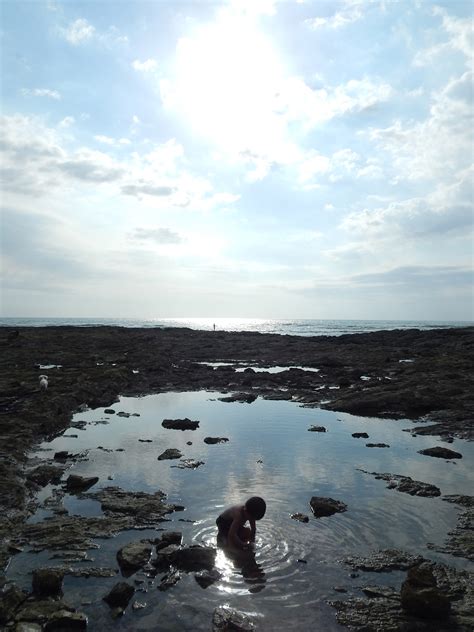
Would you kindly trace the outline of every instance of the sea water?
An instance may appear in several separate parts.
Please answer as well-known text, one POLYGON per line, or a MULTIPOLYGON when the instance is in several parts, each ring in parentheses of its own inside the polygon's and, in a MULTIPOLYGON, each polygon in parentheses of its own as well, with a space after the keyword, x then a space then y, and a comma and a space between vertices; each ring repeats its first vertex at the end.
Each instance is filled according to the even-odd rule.
MULTIPOLYGON (((105 413, 105 408, 83 412, 73 418, 88 422, 84 430, 72 429, 39 447, 36 456, 52 458, 55 451, 87 452, 88 460, 75 463, 67 473, 101 477, 91 492, 111 484, 130 491, 165 492, 169 502, 184 505, 186 510, 168 515, 171 521, 157 524, 157 530, 126 531, 114 538, 96 540, 98 548, 89 552, 94 561, 77 564, 117 567, 116 551, 128 542, 160 536, 159 528, 183 532, 183 543, 216 546, 216 517, 227 506, 245 501, 251 495, 261 495, 267 502, 267 514, 257 525, 256 554, 252 564, 240 565, 219 550, 216 562, 222 578, 204 591, 189 573, 167 592, 157 591, 161 573, 134 596, 147 607, 134 611, 130 604, 124 617, 114 621, 102 598, 120 578, 94 579, 65 578, 65 600, 89 616, 89 630, 210 630, 213 609, 225 604, 255 616, 259 630, 324 629, 330 632, 340 629, 328 600, 362 595, 361 587, 377 583, 399 587, 405 572, 374 574, 360 572, 358 577, 350 578, 351 569, 341 561, 347 555, 364 555, 376 549, 398 548, 461 568, 473 567, 468 561, 432 550, 427 544, 441 545, 456 524, 459 508, 438 498, 413 497, 387 488, 387 483, 360 471, 397 473, 439 486, 443 495, 472 492, 474 445, 458 439, 449 447, 464 454, 462 459, 451 461, 419 455, 418 450, 444 444, 435 437, 415 436, 403 430, 414 425, 409 420, 383 420, 302 407, 295 402, 258 400, 250 404, 220 402, 220 392, 159 393, 138 398, 121 397, 112 409, 138 415, 127 418, 105 413), (348 511, 317 520, 312 514, 309 503, 312 496, 332 497, 347 504, 348 511), (197 470, 177 469, 175 460, 156 460, 166 448, 179 448, 184 457, 204 461, 197 470), (196 431, 165 430, 161 425, 162 419, 188 417, 201 423, 196 431), (227 437, 229 442, 209 446, 202 440, 207 436, 227 437), (309 516, 309 523, 297 522, 290 517, 298 511, 309 516), (326 433, 307 432, 312 424, 325 426, 326 433), (390 444, 390 448, 367 448, 366 442, 390 444), (368 432, 369 440, 352 438, 352 432, 368 432), (347 596, 334 591, 335 585, 347 589, 347 596)), ((26 550, 12 559, 8 575, 26 588, 30 586, 32 567, 55 565, 48 551, 33 555, 26 550)), ((99 502, 66 494, 64 504, 70 514, 102 515, 99 502)), ((47 519, 48 510, 40 509, 32 521, 47 519)), ((49 496, 54 489, 49 485, 40 496, 49 496)))

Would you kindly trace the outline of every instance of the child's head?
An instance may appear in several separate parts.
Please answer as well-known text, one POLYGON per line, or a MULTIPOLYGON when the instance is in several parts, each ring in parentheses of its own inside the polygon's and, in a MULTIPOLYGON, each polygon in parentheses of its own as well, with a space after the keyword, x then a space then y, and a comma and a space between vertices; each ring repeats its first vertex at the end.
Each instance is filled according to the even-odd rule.
POLYGON ((256 520, 260 520, 265 515, 266 509, 266 504, 263 498, 255 496, 248 499, 245 504, 245 508, 248 514, 256 520))

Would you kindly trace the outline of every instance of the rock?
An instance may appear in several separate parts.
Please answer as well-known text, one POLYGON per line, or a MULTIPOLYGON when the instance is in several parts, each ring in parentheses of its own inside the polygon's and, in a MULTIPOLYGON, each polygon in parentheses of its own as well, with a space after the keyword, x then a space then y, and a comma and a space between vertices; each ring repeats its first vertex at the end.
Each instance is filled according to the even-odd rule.
POLYGON ((369 598, 378 598, 382 597, 390 599, 392 598, 399 599, 399 594, 394 588, 390 587, 371 586, 367 586, 362 588, 362 592, 369 598))
POLYGON ((147 603, 145 602, 141 602, 137 600, 133 602, 132 607, 133 610, 137 610, 144 609, 147 605, 147 603))
POLYGON ((68 451, 59 451, 54 454, 54 460, 64 461, 65 460, 70 456, 68 451))
POLYGON ((43 628, 44 632, 72 632, 86 630, 88 621, 85 614, 77 612, 72 612, 65 610, 58 610, 57 612, 53 613, 43 628))
POLYGON ((177 549, 169 556, 171 563, 181 570, 188 572, 207 570, 211 571, 214 568, 216 555, 216 550, 212 548, 198 545, 193 545, 191 546, 177 549))
POLYGON ((119 417, 128 418, 130 417, 130 413, 124 412, 125 411, 121 411, 117 413, 118 418, 119 417))
POLYGON ((64 573, 60 570, 56 568, 40 568, 34 570, 32 576, 32 589, 34 594, 40 597, 56 597, 62 595, 62 585, 64 573))
POLYGON ((317 426, 313 425, 307 429, 309 430, 307 431, 314 432, 320 432, 324 433, 326 432, 326 428, 322 426, 317 426))
POLYGON ((385 572, 395 570, 406 570, 418 564, 424 560, 421 555, 411 555, 396 549, 387 549, 373 552, 370 556, 366 557, 350 556, 343 559, 344 563, 349 564, 352 568, 364 571, 375 572, 385 572))
POLYGON ((182 419, 164 419, 162 423, 163 427, 168 429, 187 430, 196 430, 199 426, 200 421, 193 421, 187 418, 182 419))
POLYGON ((309 518, 307 515, 300 513, 296 513, 291 515, 291 518, 298 521, 305 523, 309 522, 309 518))
POLYGON ((76 492, 83 491, 88 489, 94 485, 99 481, 99 477, 84 477, 77 475, 72 474, 67 477, 66 483, 66 490, 76 492))
POLYGON ((406 580, 402 583, 400 596, 402 607, 411 614, 421 618, 438 619, 442 619, 449 616, 451 609, 451 604, 449 599, 439 589, 433 573, 433 565, 428 562, 424 562, 413 567, 408 571, 406 580))
POLYGON ((104 412, 104 414, 115 414, 115 410, 113 409, 105 409, 104 412))
POLYGON ((147 439, 143 439, 139 438, 138 441, 141 442, 145 443, 149 443, 153 442, 153 440, 147 439))
POLYGON ((341 586, 334 586, 333 589, 335 592, 342 593, 347 593, 347 589, 341 586))
POLYGON ((123 575, 129 575, 146 565, 151 556, 152 548, 149 542, 145 542, 133 542, 126 545, 117 552, 117 560, 123 575))
POLYGON ((15 627, 15 632, 42 632, 43 628, 40 624, 35 623, 31 622, 18 622, 15 627))
POLYGON ((162 578, 158 586, 158 590, 165 591, 172 587, 181 579, 181 575, 178 570, 171 570, 162 578))
POLYGON ((361 469, 359 471, 372 475, 377 479, 388 481, 387 488, 391 489, 395 489, 400 492, 409 494, 413 496, 434 497, 440 496, 441 493, 438 487, 434 485, 414 480, 409 477, 388 473, 369 472, 361 469))
POLYGON ((102 598, 111 608, 118 607, 125 609, 127 606, 135 591, 134 587, 129 584, 125 582, 120 582, 115 585, 107 595, 102 598))
POLYGON ((245 393, 237 393, 230 396, 223 397, 218 399, 223 402, 229 402, 252 403, 257 399, 257 395, 253 394, 245 393))
POLYGON ((157 457, 157 460, 178 459, 182 457, 183 456, 181 452, 177 449, 168 448, 162 453, 157 457))
POLYGON ((205 437, 203 441, 207 444, 211 444, 224 443, 229 441, 229 439, 225 437, 205 437))
POLYGON ((390 446, 390 445, 383 443, 368 443, 367 442, 366 447, 373 448, 389 448, 390 446))
POLYGON ((4 624, 13 619, 16 611, 21 604, 27 599, 28 595, 15 585, 13 585, 0 594, 0 624, 4 624))
POLYGON ((310 501, 310 505, 312 510, 315 517, 323 517, 332 515, 339 512, 345 512, 347 509, 347 505, 341 501, 335 500, 331 498, 327 497, 319 497, 313 496, 310 501))
POLYGON ((165 548, 171 545, 181 545, 182 540, 182 536, 181 532, 173 532, 163 532, 160 538, 159 538, 154 541, 157 551, 161 549, 165 548))
POLYGON ((214 611, 212 621, 212 632, 251 632, 256 630, 255 623, 245 614, 229 607, 225 606, 219 606, 214 611))
POLYGON ((462 454, 459 453, 444 447, 435 447, 426 449, 422 450, 419 450, 418 453, 429 456, 447 459, 458 459, 462 458, 462 454))
POLYGON ((356 433, 352 433, 352 437, 357 438, 369 438, 369 435, 365 432, 354 432, 356 433))
POLYGON ((194 575, 196 582, 204 589, 211 585, 220 579, 222 575, 217 569, 213 569, 209 571, 203 571, 199 572, 194 575))
POLYGON ((41 465, 29 471, 27 475, 27 479, 43 487, 51 483, 58 485, 65 470, 61 467, 57 467, 52 465, 41 465))
POLYGON ((185 459, 181 460, 180 464, 175 466, 170 466, 180 469, 195 469, 204 464, 204 463, 205 462, 192 459, 185 459))

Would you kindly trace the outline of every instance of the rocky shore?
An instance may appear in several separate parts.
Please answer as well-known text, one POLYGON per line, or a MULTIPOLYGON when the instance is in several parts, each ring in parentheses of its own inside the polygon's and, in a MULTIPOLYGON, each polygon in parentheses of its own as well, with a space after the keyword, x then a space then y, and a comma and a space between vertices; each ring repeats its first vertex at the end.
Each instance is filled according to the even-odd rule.
MULTIPOLYGON (((413 433, 439 436, 448 443, 455 437, 470 440, 474 439, 472 371, 474 350, 474 328, 422 331, 387 331, 331 337, 302 337, 252 333, 207 332, 184 329, 137 329, 101 326, 83 328, 63 327, 0 329, 0 533, 2 544, 0 551, 0 570, 5 572, 10 556, 16 552, 13 534, 19 534, 39 547, 47 541, 49 546, 56 519, 62 522, 60 548, 75 542, 80 549, 86 548, 84 541, 94 537, 106 537, 131 525, 141 527, 139 503, 154 504, 158 518, 168 512, 179 511, 179 507, 167 505, 164 497, 144 498, 110 487, 111 498, 100 498, 106 519, 84 518, 79 526, 76 520, 65 532, 64 519, 59 516, 50 521, 45 533, 37 526, 24 524, 32 509, 31 498, 43 485, 62 477, 61 458, 53 466, 28 467, 27 454, 36 443, 61 433, 70 423, 72 414, 87 407, 111 406, 120 395, 134 396, 169 391, 216 390, 226 394, 222 401, 252 402, 256 397, 296 401, 306 406, 324 408, 365 416, 412 419, 416 423, 406 430, 413 433), (257 370, 276 366, 286 368, 276 373, 257 370), (48 375, 47 389, 39 379, 40 375, 48 375), (136 509, 125 511, 123 503, 136 509)), ((472 501, 452 501, 464 506, 463 521, 445 551, 472 559, 472 501)), ((395 489, 414 495, 424 495, 422 482, 395 474, 372 472, 395 489)), ((82 494, 92 482, 72 480, 65 484, 82 494)), ((80 625, 64 612, 65 625, 80 625)), ((164 420, 171 423, 197 423, 190 420, 164 420)), ((11 597, 22 603, 27 598, 17 594, 11 597)), ((350 609, 350 602, 338 609, 350 609)), ((428 495, 438 495, 435 487, 428 495)))

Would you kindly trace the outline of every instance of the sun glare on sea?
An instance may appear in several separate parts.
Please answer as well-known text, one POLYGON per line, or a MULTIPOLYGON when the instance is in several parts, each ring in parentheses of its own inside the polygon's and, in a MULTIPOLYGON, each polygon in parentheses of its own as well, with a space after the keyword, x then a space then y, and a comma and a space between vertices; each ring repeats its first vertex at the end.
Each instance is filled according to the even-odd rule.
POLYGON ((216 21, 197 30, 192 35, 180 39, 177 45, 175 64, 172 77, 161 82, 160 89, 164 105, 178 111, 196 132, 207 137, 223 150, 242 151, 247 147, 269 146, 275 133, 275 117, 272 117, 278 96, 278 88, 283 78, 283 65, 269 38, 259 29, 256 20, 246 15, 221 14, 216 21))

